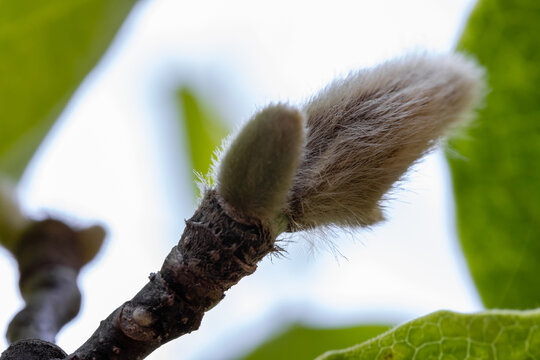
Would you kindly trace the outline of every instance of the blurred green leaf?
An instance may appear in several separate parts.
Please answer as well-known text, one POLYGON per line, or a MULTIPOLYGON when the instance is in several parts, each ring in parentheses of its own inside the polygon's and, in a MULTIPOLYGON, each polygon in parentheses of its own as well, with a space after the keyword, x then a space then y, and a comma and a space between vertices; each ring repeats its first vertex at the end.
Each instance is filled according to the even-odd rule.
POLYGON ((366 340, 376 336, 388 330, 389 326, 373 325, 369 325, 349 328, 335 329, 321 329, 309 328, 298 324, 291 327, 283 333, 264 344, 243 359, 246 360, 274 360, 278 359, 311 360, 321 353, 330 349, 340 349, 366 340))
POLYGON ((462 314, 445 311, 440 311, 414 320, 372 339, 348 349, 337 351, 331 351, 318 357, 317 360, 425 360, 430 359, 453 360, 469 359, 494 360, 498 359, 511 360, 523 360, 538 359, 540 355, 540 310, 522 311, 503 311, 494 310, 476 314, 462 314))
POLYGON ((488 96, 486 107, 480 111, 479 116, 465 135, 451 141, 448 156, 452 172, 456 200, 458 231, 462 246, 475 281, 485 305, 489 308, 508 308, 523 309, 540 307, 540 87, 540 2, 536 0, 481 0, 472 14, 461 41, 460 49, 474 55, 487 69, 491 91, 488 96))
MULTIPOLYGON (((177 97, 182 116, 179 118, 184 122, 187 136, 186 143, 189 156, 194 170, 201 175, 206 176, 210 168, 214 151, 220 146, 223 139, 228 133, 228 129, 225 124, 210 106, 202 101, 196 94, 186 87, 184 87, 178 90, 177 97)), ((193 180, 197 180, 193 172, 193 180)))
POLYGON ((0 96, 1 121, 0 142, 0 172, 16 181, 20 177, 30 159, 73 93, 87 74, 96 64, 106 50, 118 29, 136 1, 132 0, 48 0, 2 0, 0 4, 0 96))

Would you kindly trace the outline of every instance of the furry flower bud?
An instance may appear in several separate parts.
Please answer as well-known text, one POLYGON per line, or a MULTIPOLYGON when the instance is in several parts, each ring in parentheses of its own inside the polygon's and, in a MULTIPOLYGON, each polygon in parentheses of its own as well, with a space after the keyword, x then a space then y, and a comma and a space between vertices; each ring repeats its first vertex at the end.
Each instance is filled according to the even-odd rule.
POLYGON ((217 179, 217 191, 235 210, 250 216, 254 216, 272 222, 279 216, 280 212, 286 205, 287 194, 292 184, 292 180, 300 160, 304 135, 304 123, 302 114, 298 110, 282 105, 274 105, 266 108, 256 115, 249 121, 230 145, 221 161, 217 179))
POLYGON ((322 225, 355 226, 365 226, 373 224, 382 219, 380 203, 383 196, 414 162, 433 146, 438 138, 452 125, 469 114, 483 96, 483 71, 476 64, 460 55, 426 55, 408 57, 387 62, 373 68, 360 71, 340 80, 335 81, 313 98, 304 108, 307 118, 306 146, 303 159, 296 174, 288 202, 287 212, 292 221, 290 230, 307 229, 322 225))

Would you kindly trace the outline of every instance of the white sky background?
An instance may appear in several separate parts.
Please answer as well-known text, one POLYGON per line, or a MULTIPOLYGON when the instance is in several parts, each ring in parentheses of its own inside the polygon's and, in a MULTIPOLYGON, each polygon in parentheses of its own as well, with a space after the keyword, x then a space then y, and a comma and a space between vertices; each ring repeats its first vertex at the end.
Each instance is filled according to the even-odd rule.
MULTIPOLYGON (((336 76, 412 50, 448 51, 453 48, 472 6, 472 0, 298 1, 202 1, 154 0, 139 3, 102 61, 83 83, 24 178, 20 189, 25 210, 34 216, 59 215, 84 225, 98 218, 109 228, 107 243, 96 262, 82 271, 81 282, 85 301, 80 316, 59 335, 59 345, 69 352, 79 346, 111 311, 134 295, 146 282, 150 272, 157 271, 169 250, 177 241, 194 208, 189 160, 183 156, 182 128, 176 123, 178 116, 173 92, 181 83, 193 87, 232 124, 241 123, 262 106, 277 101, 301 102, 336 76)), ((415 167, 387 207, 387 222, 370 230, 341 236, 335 242, 345 258, 338 258, 315 238, 315 252, 302 237, 294 237, 287 258, 264 259, 257 272, 231 289, 224 300, 204 317, 200 330, 160 348, 148 359, 232 359, 291 321, 301 321, 318 326, 335 326, 401 322, 442 308, 463 311, 482 309, 455 237, 449 173, 440 151, 435 152, 415 167)), ((16 290, 15 264, 2 249, 0 288, 16 290)), ((22 304, 15 291, 3 293, 0 324, 6 324, 22 304)))

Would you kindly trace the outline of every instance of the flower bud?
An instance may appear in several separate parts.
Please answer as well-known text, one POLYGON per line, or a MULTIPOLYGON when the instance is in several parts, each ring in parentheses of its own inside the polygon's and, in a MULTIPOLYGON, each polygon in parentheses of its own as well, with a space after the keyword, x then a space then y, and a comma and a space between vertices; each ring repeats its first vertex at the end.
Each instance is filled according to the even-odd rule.
POLYGON ((483 71, 476 64, 460 55, 430 55, 408 57, 387 62, 373 68, 360 71, 340 80, 335 81, 313 98, 304 108, 307 118, 306 146, 302 161, 296 174, 288 202, 288 213, 292 221, 291 230, 307 229, 322 225, 355 226, 367 226, 382 220, 380 204, 383 197, 415 161, 433 147, 439 137, 453 125, 470 114, 483 96, 483 71))
POLYGON ((292 184, 292 180, 300 160, 302 151, 304 128, 303 115, 297 110, 284 105, 274 105, 266 108, 254 116, 244 127, 228 148, 219 166, 217 181, 217 191, 235 210, 247 215, 256 217, 274 222, 286 204, 287 194, 292 184))

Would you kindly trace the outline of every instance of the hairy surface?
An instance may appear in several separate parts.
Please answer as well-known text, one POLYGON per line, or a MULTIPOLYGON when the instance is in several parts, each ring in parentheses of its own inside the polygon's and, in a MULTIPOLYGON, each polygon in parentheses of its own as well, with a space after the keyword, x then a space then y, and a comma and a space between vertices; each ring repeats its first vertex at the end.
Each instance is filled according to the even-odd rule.
POLYGON ((300 160, 303 148, 304 138, 304 120, 302 114, 297 110, 284 105, 273 105, 267 107, 252 118, 244 127, 228 147, 221 161, 217 176, 217 190, 226 201, 237 211, 274 223, 280 212, 286 205, 287 195, 300 160))
POLYGON ((433 147, 436 141, 448 128, 459 120, 467 117, 482 98, 483 90, 483 71, 471 61, 459 55, 416 55, 386 62, 373 68, 359 71, 343 79, 336 80, 307 103, 304 109, 307 116, 306 146, 289 195, 287 214, 292 221, 289 230, 294 231, 328 225, 349 226, 367 226, 382 220, 380 204, 383 197, 415 161, 433 147))

